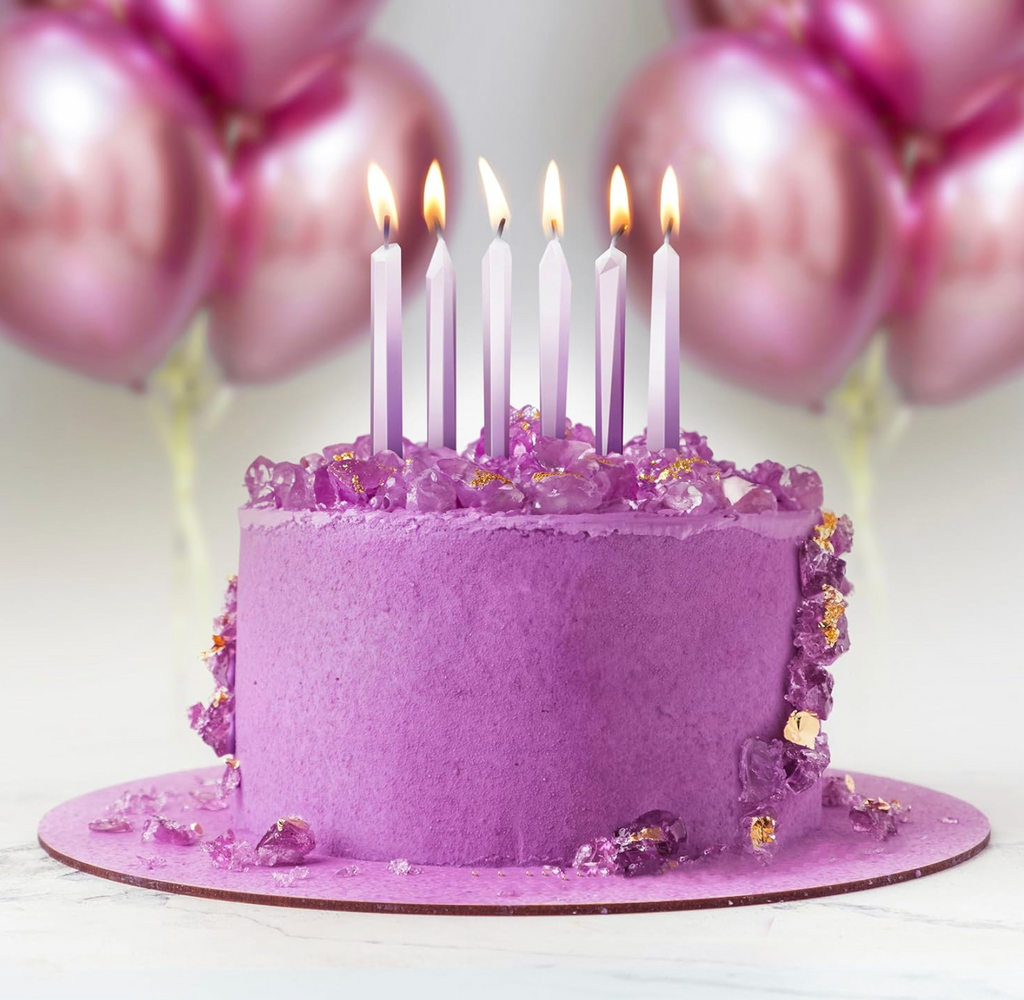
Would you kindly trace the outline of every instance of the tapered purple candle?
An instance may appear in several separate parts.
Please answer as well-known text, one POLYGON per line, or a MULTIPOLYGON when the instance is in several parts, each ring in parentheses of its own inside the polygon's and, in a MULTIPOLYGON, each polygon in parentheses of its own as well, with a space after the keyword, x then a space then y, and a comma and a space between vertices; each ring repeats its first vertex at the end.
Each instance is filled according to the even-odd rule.
POLYGON ((628 228, 630 222, 628 196, 622 169, 616 165, 611 180, 609 198, 609 212, 611 243, 608 250, 597 259, 595 266, 596 415, 595 422, 596 449, 599 454, 621 453, 623 444, 623 389, 625 342, 625 313, 627 262, 625 254, 616 245, 619 238, 628 228))
POLYGON ((397 226, 397 211, 391 187, 386 176, 376 163, 370 163, 367 179, 369 198, 385 242, 371 256, 371 448, 374 453, 386 449, 403 456, 402 409, 402 298, 401 247, 390 239, 397 226))
POLYGON ((503 236, 509 217, 508 205, 497 179, 486 160, 481 157, 478 163, 485 190, 490 220, 496 234, 483 258, 482 265, 483 338, 484 356, 484 451, 492 457, 507 455, 509 443, 511 338, 511 251, 503 236))
POLYGON ((564 224, 561 190, 557 165, 553 160, 549 163, 544 188, 543 213, 544 232, 551 237, 539 266, 540 421, 542 435, 560 438, 565 437, 571 285, 569 270, 561 242, 564 224))
POLYGON ((456 283, 454 267, 444 238, 446 204, 443 180, 438 162, 434 160, 429 168, 424 187, 424 218, 429 229, 436 232, 437 243, 426 273, 427 333, 427 443, 432 448, 456 448, 456 283))
POLYGON ((653 264, 647 440, 650 450, 661 450, 667 447, 677 448, 679 444, 679 315, 680 285, 679 256, 669 242, 673 231, 678 229, 680 215, 679 192, 675 172, 670 166, 664 174, 661 196, 661 219, 665 240, 654 255, 653 264))

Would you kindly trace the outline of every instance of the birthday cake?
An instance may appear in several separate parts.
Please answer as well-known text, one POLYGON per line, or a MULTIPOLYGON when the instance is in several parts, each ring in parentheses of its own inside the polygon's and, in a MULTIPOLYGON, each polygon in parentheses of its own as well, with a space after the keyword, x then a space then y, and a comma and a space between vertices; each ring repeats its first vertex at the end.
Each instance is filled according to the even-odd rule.
POLYGON ((368 438, 330 446, 295 463, 256 460, 245 475, 251 501, 241 510, 240 568, 208 658, 218 686, 212 702, 192 709, 192 724, 219 755, 231 754, 241 776, 240 815, 256 831, 274 817, 301 816, 322 851, 343 857, 459 866, 564 864, 616 866, 634 844, 658 858, 740 847, 765 857, 819 825, 828 743, 821 726, 832 706, 830 665, 847 647, 844 560, 853 534, 848 520, 823 512, 821 481, 812 470, 764 462, 745 472, 714 457, 703 436, 683 432, 678 448, 653 452, 637 437, 618 455, 598 456, 589 428, 568 425, 565 440, 542 437, 536 410, 513 413, 508 457, 489 459, 479 441, 462 453, 405 443, 405 454, 371 453, 368 438))

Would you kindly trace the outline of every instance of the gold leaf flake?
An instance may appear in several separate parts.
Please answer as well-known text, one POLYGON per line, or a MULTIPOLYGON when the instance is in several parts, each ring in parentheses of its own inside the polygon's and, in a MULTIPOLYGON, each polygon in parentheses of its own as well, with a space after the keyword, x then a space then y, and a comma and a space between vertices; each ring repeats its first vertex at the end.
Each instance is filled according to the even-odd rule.
POLYGON ((853 778, 850 774, 846 774, 843 779, 845 786, 849 793, 853 794, 855 791, 855 782, 853 778))
POLYGON ((793 711, 788 718, 784 730, 784 738, 791 743, 811 749, 815 747, 815 741, 820 731, 820 722, 818 717, 815 713, 808 711, 793 711))
POLYGON ((830 539, 836 528, 838 523, 838 516, 832 512, 826 511, 822 511, 822 523, 814 527, 814 540, 822 549, 830 553, 834 551, 830 539))
POLYGON ((507 485, 511 485, 511 480, 499 474, 481 469, 475 473, 474 478, 470 481, 469 486, 475 489, 479 489, 492 482, 500 482, 507 485))
POLYGON ((828 584, 824 584, 823 589, 825 596, 822 619, 819 624, 829 648, 834 647, 839 638, 838 622, 845 615, 845 600, 839 590, 828 584))
POLYGON ((564 470, 558 470, 556 471, 538 471, 533 473, 532 478, 534 482, 542 482, 552 477, 561 476, 571 476, 575 478, 584 478, 577 473, 568 472, 564 470))
POLYGON ((354 459, 354 452, 348 451, 343 453, 334 455, 334 461, 350 461, 354 459))
POLYGON ((767 814, 753 817, 750 824, 750 838, 752 846, 755 851, 760 851, 765 849, 776 840, 776 823, 773 817, 767 814))
POLYGON ((657 475, 657 481, 661 482, 672 479, 677 479, 680 474, 692 474, 694 464, 706 464, 706 460, 698 456, 690 458, 686 457, 679 457, 657 475))

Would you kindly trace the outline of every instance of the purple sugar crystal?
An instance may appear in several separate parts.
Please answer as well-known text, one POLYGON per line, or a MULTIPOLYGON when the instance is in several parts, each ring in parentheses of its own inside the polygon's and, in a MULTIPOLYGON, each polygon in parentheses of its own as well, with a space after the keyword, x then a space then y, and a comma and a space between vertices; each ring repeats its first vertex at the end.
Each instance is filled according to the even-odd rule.
POLYGON ((137 860, 146 866, 147 870, 157 870, 167 866, 167 859, 160 855, 137 855, 137 860))
POLYGON ((279 819, 264 835, 257 844, 256 853, 261 865, 271 866, 287 864, 293 865, 298 864, 315 849, 316 843, 314 835, 309 825, 299 817, 292 816, 279 819))
POLYGON ((831 586, 843 593, 849 592, 845 576, 846 570, 845 560, 828 551, 813 540, 804 543, 801 549, 799 562, 801 590, 805 597, 812 597, 821 593, 825 586, 831 586))
POLYGON ((101 833, 123 833, 130 832, 134 829, 132 821, 126 816, 122 814, 114 814, 108 816, 94 819, 88 822, 88 827, 91 831, 101 833))
POLYGON ((780 477, 777 488, 777 493, 780 508, 788 510, 812 510, 820 508, 824 499, 821 479, 815 471, 802 466, 795 466, 786 470, 780 477))
POLYGON ((857 799, 853 778, 848 775, 830 775, 825 777, 822 782, 822 802, 823 806, 832 808, 837 807, 850 807, 857 799))
POLYGON ((747 472, 740 473, 752 482, 769 490, 778 497, 781 492, 781 480, 787 469, 782 465, 775 462, 766 460, 756 465, 747 472))
POLYGON ((722 487, 725 497, 732 504, 732 509, 738 513, 757 514, 778 509, 778 503, 774 494, 771 490, 748 481, 738 476, 730 476, 722 481, 722 487))
POLYGON ((315 505, 312 483, 312 476, 301 465, 288 462, 280 462, 275 465, 271 481, 276 507, 287 510, 296 510, 309 509, 315 505))
POLYGON ((838 518, 836 526, 830 538, 834 552, 838 557, 851 552, 854 532, 853 524, 847 514, 838 518))
POLYGON ((411 510, 422 512, 438 512, 454 509, 457 505, 457 496, 454 482, 449 475, 437 468, 428 468, 415 477, 409 484, 406 507, 411 510))
POLYGON ((803 600, 798 608, 795 625, 794 644, 802 649, 807 658, 823 665, 828 665, 849 648, 849 639, 842 595, 833 588, 827 588, 820 594, 803 600))
POLYGON ((201 845, 201 849, 206 853, 215 867, 226 870, 235 871, 246 871, 259 863, 255 850, 247 840, 238 840, 233 830, 229 829, 224 833, 201 845))
POLYGON ((899 825, 909 820, 910 806, 904 806, 897 800, 887 800, 876 798, 861 799, 856 797, 850 810, 850 818, 854 831, 866 833, 878 840, 885 840, 899 832, 899 825))
POLYGON ((797 655, 789 666, 789 681, 785 699, 798 710, 812 712, 821 720, 827 719, 831 712, 833 705, 832 694, 834 679, 826 668, 810 661, 802 655, 797 655))
MULTIPOLYGON (((665 810, 651 810, 638 817, 634 822, 619 828, 613 837, 599 837, 582 845, 576 852, 573 863, 574 868, 587 874, 621 874, 628 877, 659 873, 679 861, 679 855, 686 838, 685 826, 678 816, 665 810)), ((559 875, 559 869, 549 869, 559 875)))
POLYGON ((180 846, 191 846, 198 842, 202 835, 202 828, 198 823, 186 824, 180 823, 170 820, 163 816, 153 816, 146 820, 142 829, 142 842, 155 841, 180 846))
POLYGON ((189 714, 190 726, 199 733, 201 739, 213 749, 216 755, 222 757, 234 753, 234 697, 225 689, 221 687, 215 694, 209 706, 204 707, 200 702, 190 707, 189 714))
POLYGON ((783 748, 782 741, 777 739, 767 742, 754 738, 749 738, 742 744, 740 756, 740 770, 741 792, 740 798, 742 802, 764 804, 779 798, 784 794, 787 786, 787 775, 783 762, 783 748))
POLYGON ((813 748, 804 747, 784 740, 783 755, 787 786, 793 793, 799 793, 813 786, 818 780, 830 763, 830 753, 826 734, 819 731, 813 748))
POLYGON ((421 869, 412 865, 407 859, 401 858, 390 860, 387 867, 391 873, 399 875, 411 875, 420 874, 421 869))
POLYGON ((271 878, 279 885, 286 888, 292 887, 297 881, 307 879, 310 873, 308 868, 304 867, 295 867, 285 871, 271 873, 271 878))
POLYGON ((537 513, 554 514, 579 514, 596 510, 603 502, 599 487, 596 483, 575 472, 557 471, 539 471, 534 473, 531 480, 524 490, 532 510, 537 513))
POLYGON ((140 816, 151 815, 163 809, 167 801, 167 794, 158 791, 154 786, 149 789, 125 790, 107 809, 108 815, 140 816))
POLYGON ((203 783, 201 787, 190 792, 191 796, 195 801, 199 809, 210 811, 218 811, 228 808, 231 796, 241 783, 241 773, 238 761, 233 758, 228 758, 225 763, 225 767, 220 777, 203 783))
POLYGON ((275 464, 261 455, 253 461, 245 472, 244 483, 249 494, 251 506, 271 506, 275 504, 275 498, 273 484, 273 479, 275 464))

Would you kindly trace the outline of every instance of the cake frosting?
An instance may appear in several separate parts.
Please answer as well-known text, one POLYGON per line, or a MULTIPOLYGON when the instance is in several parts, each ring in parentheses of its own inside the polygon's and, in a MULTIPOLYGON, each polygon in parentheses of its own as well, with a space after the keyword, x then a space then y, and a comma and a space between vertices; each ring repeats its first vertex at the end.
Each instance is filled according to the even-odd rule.
POLYGON ((818 825, 828 746, 819 724, 832 707, 829 665, 846 646, 843 553, 849 546, 849 523, 822 512, 820 482, 812 471, 764 463, 745 472, 714 458, 703 437, 682 434, 679 448, 652 454, 638 437, 618 456, 596 456, 588 429, 569 425, 564 441, 539 436, 535 410, 513 412, 511 456, 492 460, 474 443, 462 454, 407 444, 403 457, 370 454, 367 440, 331 446, 296 463, 255 462, 247 475, 251 503, 242 509, 237 603, 229 637, 211 656, 219 690, 210 706, 193 709, 193 723, 214 748, 241 761, 241 815, 254 830, 276 816, 301 815, 316 832, 319 849, 351 858, 449 865, 525 865, 569 862, 581 845, 655 809, 680 817, 687 854, 740 844, 766 854, 818 825))

